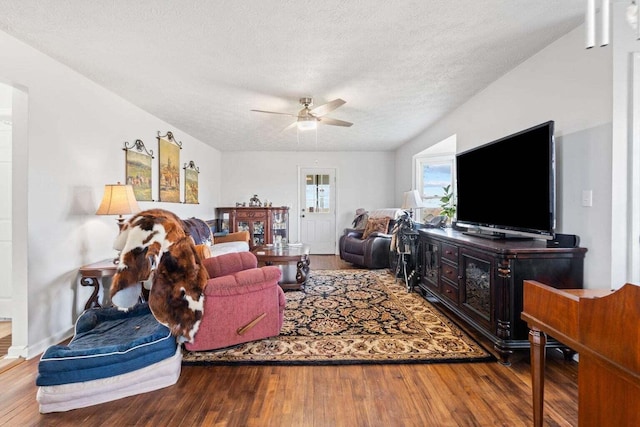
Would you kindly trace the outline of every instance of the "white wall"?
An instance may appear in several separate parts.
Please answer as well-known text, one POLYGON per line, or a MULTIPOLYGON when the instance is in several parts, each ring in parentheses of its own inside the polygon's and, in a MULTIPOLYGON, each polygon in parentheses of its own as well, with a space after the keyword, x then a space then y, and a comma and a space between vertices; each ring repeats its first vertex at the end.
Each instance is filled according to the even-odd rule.
MULTIPOLYGON (((277 206, 290 206, 290 232, 292 241, 299 240, 298 229, 299 206, 298 201, 298 168, 337 168, 336 190, 337 196, 336 229, 336 239, 340 236, 344 227, 350 227, 356 211, 360 207, 370 210, 378 208, 393 207, 395 198, 394 190, 395 186, 394 154, 390 152, 226 152, 222 154, 222 189, 221 206, 235 206, 235 202, 248 202, 254 193, 262 200, 267 199, 277 206)), ((411 162, 403 167, 411 169, 411 162)))
POLYGON ((612 4, 613 34, 613 114, 612 181, 611 192, 612 202, 610 207, 612 219, 610 228, 611 238, 611 283, 615 289, 628 282, 640 283, 640 259, 638 259, 639 242, 637 218, 638 212, 633 211, 632 200, 637 200, 640 189, 640 182, 633 182, 633 173, 637 175, 640 171, 634 170, 633 158, 637 166, 639 153, 632 150, 633 143, 631 129, 634 124, 634 117, 637 127, 640 120, 640 106, 633 104, 632 94, 634 85, 638 85, 640 81, 634 82, 633 52, 640 53, 640 41, 636 41, 636 32, 627 24, 625 15, 628 2, 617 2, 612 4), (636 223, 630 222, 633 217, 636 223))
POLYGON ((611 47, 584 50, 584 27, 579 27, 545 48, 493 83, 396 152, 396 194, 412 184, 410 170, 399 166, 409 164, 413 155, 453 134, 457 134, 457 151, 461 152, 548 120, 555 120, 558 161, 558 233, 579 234, 583 245, 589 249, 585 262, 585 288, 610 287, 610 254, 611 242, 608 231, 611 226, 611 158, 612 84, 611 47), (581 206, 581 192, 584 188, 593 190, 593 207, 585 208, 581 206))
POLYGON ((0 318, 10 318, 12 313, 12 277, 11 212, 12 208, 11 197, 12 151, 11 110, 13 89, 9 86, 0 84, 0 318))
POLYGON ((77 73, 0 31, 0 50, 4 54, 0 66, 0 81, 20 89, 18 106, 14 103, 13 177, 14 298, 17 302, 11 356, 32 357, 68 335, 89 294, 89 290, 78 285, 78 268, 82 265, 114 256, 112 244, 117 232, 115 218, 95 215, 105 184, 124 180, 125 172, 124 141, 143 140, 156 154, 153 164, 157 168, 157 131, 164 133, 170 129, 182 143, 181 164, 193 159, 200 168, 200 205, 194 205, 144 202, 140 208, 160 207, 171 210, 183 217, 194 216, 211 219, 220 197, 220 153, 212 148, 138 108, 77 73))

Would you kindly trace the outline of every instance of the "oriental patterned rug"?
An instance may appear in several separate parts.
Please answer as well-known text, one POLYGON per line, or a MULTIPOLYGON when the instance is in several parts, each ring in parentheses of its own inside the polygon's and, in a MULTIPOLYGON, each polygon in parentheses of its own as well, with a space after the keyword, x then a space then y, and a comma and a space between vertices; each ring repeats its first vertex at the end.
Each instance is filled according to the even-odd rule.
POLYGON ((418 293, 408 293, 403 283, 399 282, 386 270, 313 270, 303 290, 286 292, 287 301, 284 324, 280 336, 213 351, 191 352, 184 350, 183 364, 351 364, 376 363, 446 363, 492 361, 494 357, 441 313, 418 293))

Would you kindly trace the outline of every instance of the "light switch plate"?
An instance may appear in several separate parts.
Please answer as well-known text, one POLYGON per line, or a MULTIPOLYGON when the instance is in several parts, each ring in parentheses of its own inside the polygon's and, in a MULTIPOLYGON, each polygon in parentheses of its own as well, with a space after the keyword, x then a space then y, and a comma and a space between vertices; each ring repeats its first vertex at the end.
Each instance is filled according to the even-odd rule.
POLYGON ((583 190, 582 193, 582 206, 585 207, 591 207, 593 204, 593 194, 592 190, 583 190))

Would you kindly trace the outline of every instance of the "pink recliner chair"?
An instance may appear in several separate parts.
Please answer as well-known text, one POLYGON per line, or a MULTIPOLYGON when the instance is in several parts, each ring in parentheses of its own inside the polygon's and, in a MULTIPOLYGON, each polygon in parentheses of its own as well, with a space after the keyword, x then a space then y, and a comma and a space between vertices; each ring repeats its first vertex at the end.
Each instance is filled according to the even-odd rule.
POLYGON ((185 348, 190 351, 212 350, 231 346, 242 343, 279 335, 283 322, 286 299, 278 282, 281 278, 281 270, 275 266, 257 267, 257 258, 250 252, 238 252, 207 258, 202 261, 210 276, 204 291, 204 313, 198 330, 192 343, 185 343, 185 348))

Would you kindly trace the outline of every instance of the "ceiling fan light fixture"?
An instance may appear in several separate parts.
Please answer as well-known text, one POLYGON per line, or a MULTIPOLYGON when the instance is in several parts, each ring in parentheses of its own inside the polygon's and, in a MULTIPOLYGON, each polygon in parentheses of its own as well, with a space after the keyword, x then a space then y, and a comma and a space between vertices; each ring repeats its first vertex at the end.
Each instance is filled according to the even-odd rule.
POLYGON ((297 121, 297 126, 298 130, 302 131, 313 130, 317 128, 317 121, 315 118, 309 117, 299 117, 297 121))

